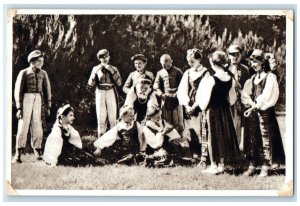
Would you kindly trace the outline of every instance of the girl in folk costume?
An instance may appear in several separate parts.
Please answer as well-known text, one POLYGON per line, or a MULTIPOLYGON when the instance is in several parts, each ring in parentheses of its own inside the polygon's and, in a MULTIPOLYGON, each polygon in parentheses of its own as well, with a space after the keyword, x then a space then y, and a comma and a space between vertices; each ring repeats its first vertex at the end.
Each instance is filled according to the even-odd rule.
POLYGON ((99 137, 106 132, 109 123, 110 128, 114 127, 116 123, 118 116, 118 95, 116 90, 116 86, 122 86, 122 81, 121 77, 117 68, 109 64, 109 60, 110 58, 108 50, 102 49, 97 53, 97 57, 101 63, 93 68, 90 77, 88 81, 88 85, 91 86, 96 85, 96 108, 98 127, 98 137, 99 137))
POLYGON ((136 69, 136 71, 130 73, 123 87, 123 90, 127 95, 131 87, 134 87, 137 83, 138 80, 142 78, 148 78, 152 81, 154 80, 154 76, 152 72, 146 70, 145 68, 147 64, 147 60, 145 56, 142 54, 135 54, 131 59, 133 63, 134 61, 134 65, 136 69))
POLYGON ((52 166, 60 165, 73 166, 98 165, 103 164, 96 159, 95 159, 93 155, 86 152, 82 149, 82 142, 79 133, 71 125, 75 119, 74 115, 74 111, 72 107, 68 104, 59 109, 57 113, 57 119, 53 127, 51 132, 46 141, 44 153, 44 159, 46 163, 52 166))
POLYGON ((236 164, 241 157, 235 129, 229 106, 235 102, 236 98, 236 93, 234 89, 235 85, 232 76, 227 73, 225 66, 228 63, 226 54, 221 51, 215 51, 210 59, 211 65, 215 73, 215 74, 204 81, 200 83, 199 90, 197 94, 197 101, 202 111, 206 111, 208 135, 208 149, 211 163, 210 167, 202 171, 204 173, 208 173, 215 174, 224 172, 224 168, 225 164, 236 164))
POLYGON ((125 105, 133 107, 136 113, 136 119, 140 124, 144 120, 146 115, 147 109, 150 105, 159 105, 159 99, 155 91, 151 88, 152 82, 150 78, 148 77, 144 77, 146 78, 141 78, 137 81, 136 85, 129 90, 125 100, 124 106, 125 105))
POLYGON ((187 141, 184 141, 174 127, 167 123, 165 120, 161 119, 161 109, 153 104, 147 111, 147 115, 145 125, 143 128, 143 132, 147 145, 146 152, 148 159, 158 160, 154 162, 155 165, 165 163, 168 158, 166 156, 172 157, 168 160, 178 160, 184 157, 186 151, 183 147, 187 148, 188 146, 187 141))
POLYGON ((255 49, 250 57, 251 61, 251 65, 256 72, 245 84, 242 97, 243 103, 250 108, 244 113, 246 120, 250 120, 252 124, 246 124, 245 133, 244 149, 250 160, 250 164, 248 170, 243 174, 248 176, 253 175, 255 168, 255 160, 262 156, 263 164, 259 177, 264 177, 268 175, 268 171, 270 167, 277 168, 281 164, 285 164, 285 155, 282 141, 274 107, 278 99, 279 91, 276 75, 271 72, 269 62, 264 57, 264 51, 255 49), (254 132, 256 136, 252 136, 254 132))
MULTIPOLYGON (((190 148, 194 158, 198 158, 198 155, 201 154, 201 122, 202 116, 201 111, 195 99, 197 90, 200 82, 208 78, 210 75, 207 68, 203 67, 200 62, 202 57, 200 50, 195 48, 196 49, 191 49, 187 51, 187 57, 188 64, 192 67, 184 72, 183 76, 179 85, 177 95, 179 102, 179 104, 184 106, 184 129, 183 136, 188 138, 190 141, 190 148)), ((203 160, 202 163, 206 161, 205 157, 201 155, 203 160)))
POLYGON ((141 151, 145 151, 146 147, 145 141, 142 134, 142 129, 140 123, 134 120, 134 111, 133 107, 129 106, 123 106, 120 110, 120 118, 117 125, 103 135, 94 142, 94 146, 97 148, 94 153, 95 155, 100 156, 98 155, 105 156, 105 159, 109 159, 111 163, 112 162, 124 163, 131 164, 138 159, 138 157, 141 151))
POLYGON ((178 132, 182 134, 183 128, 183 109, 181 105, 179 105, 177 94, 178 87, 180 83, 183 74, 181 70, 173 65, 172 64, 172 59, 169 54, 165 54, 160 57, 160 62, 163 68, 158 72, 154 82, 153 89, 155 90, 162 100, 161 106, 162 110, 162 115, 163 119, 167 121, 169 124, 173 125, 178 132))

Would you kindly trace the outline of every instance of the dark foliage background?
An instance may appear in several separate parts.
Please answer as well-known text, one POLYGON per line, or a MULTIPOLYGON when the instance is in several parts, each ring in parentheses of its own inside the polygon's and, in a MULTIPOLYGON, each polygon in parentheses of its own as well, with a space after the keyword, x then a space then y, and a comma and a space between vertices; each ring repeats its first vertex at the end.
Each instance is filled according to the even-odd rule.
MULTIPOLYGON (((56 111, 58 107, 65 103, 70 103, 75 109, 77 118, 76 125, 89 128, 96 126, 94 91, 87 89, 85 85, 88 79, 92 67, 98 63, 96 55, 99 49, 106 48, 110 51, 112 64, 118 67, 124 82, 130 72, 135 71, 130 57, 139 52, 144 53, 148 59, 147 69, 155 73, 160 69, 159 58, 164 53, 168 53, 174 58, 174 64, 184 71, 189 67, 185 59, 187 49, 197 47, 204 51, 203 65, 208 66, 207 55, 218 49, 225 49, 232 43, 240 44, 243 48, 245 57, 243 61, 247 64, 247 58, 253 49, 258 48, 274 53, 276 58, 280 65, 280 98, 276 109, 281 111, 285 109, 285 17, 262 15, 258 16, 212 15, 208 16, 204 15, 119 15, 16 15, 13 20, 13 85, 20 70, 28 67, 27 56, 32 50, 38 49, 46 53, 44 69, 48 72, 51 83, 53 94, 53 102, 52 115, 46 119, 50 124, 54 122, 56 111)), ((13 119, 13 130, 16 130, 17 120, 13 119)), ((124 98, 123 92, 119 90, 120 96, 124 98)), ((13 102, 13 111, 15 115, 15 108, 13 102)))

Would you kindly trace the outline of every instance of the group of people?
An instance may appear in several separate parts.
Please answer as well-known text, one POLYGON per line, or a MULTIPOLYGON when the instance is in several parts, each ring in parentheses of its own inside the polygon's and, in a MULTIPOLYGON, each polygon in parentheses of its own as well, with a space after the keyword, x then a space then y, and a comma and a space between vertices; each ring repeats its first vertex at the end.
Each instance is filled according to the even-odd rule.
POLYGON ((226 53, 222 51, 216 51, 209 56, 210 68, 204 67, 201 63, 203 59, 202 53, 198 48, 188 49, 186 59, 190 67, 183 73, 180 68, 175 67, 170 54, 163 54, 160 58, 161 68, 155 76, 151 71, 146 70, 147 60, 143 54, 136 54, 131 59, 136 70, 129 75, 123 87, 126 98, 123 106, 119 108, 117 87, 122 87, 122 79, 118 69, 110 64, 109 50, 101 49, 97 54, 100 64, 93 68, 88 81, 88 85, 95 88, 96 109, 98 128, 98 139, 94 142, 95 150, 92 154, 83 149, 79 133, 71 125, 74 119, 74 110, 69 104, 60 108, 57 113, 57 119, 49 136, 46 141, 43 157, 41 152, 42 142, 41 103, 51 107, 51 92, 49 80, 46 71, 42 70, 43 62, 43 53, 38 50, 31 52, 28 57, 29 67, 21 71, 17 78, 15 89, 15 98, 18 111, 17 116, 19 120, 15 154, 12 163, 21 163, 21 153, 25 146, 28 130, 30 126, 32 147, 37 160, 43 160, 51 166, 60 165, 102 165, 106 163, 115 163, 138 164, 155 166, 162 165, 192 164, 196 162, 203 174, 222 174, 228 166, 235 168, 241 167, 241 163, 246 163, 246 168, 243 174, 248 177, 254 175, 257 167, 261 167, 259 177, 266 177, 270 168, 277 168, 285 163, 284 149, 274 108, 279 96, 279 90, 277 78, 273 71, 275 67, 271 62, 272 58, 261 50, 255 49, 250 56, 251 68, 241 64, 242 50, 239 45, 231 45, 226 53))

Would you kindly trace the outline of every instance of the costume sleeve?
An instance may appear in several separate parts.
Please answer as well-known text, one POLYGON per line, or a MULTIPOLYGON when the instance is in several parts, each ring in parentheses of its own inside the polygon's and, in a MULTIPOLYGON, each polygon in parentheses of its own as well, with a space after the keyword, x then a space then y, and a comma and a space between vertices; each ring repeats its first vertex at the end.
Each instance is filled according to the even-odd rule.
POLYGON ((137 99, 136 92, 135 94, 134 87, 131 87, 128 91, 124 104, 124 105, 133 106, 134 101, 137 99))
POLYGON ((132 86, 133 86, 132 73, 130 73, 123 87, 123 90, 127 95, 129 91, 132 86))
POLYGON ((24 88, 24 84, 25 82, 24 75, 24 71, 20 71, 20 72, 17 77, 17 79, 15 85, 14 95, 16 103, 16 105, 17 109, 21 109, 23 105, 22 103, 23 99, 24 91, 23 92, 24 88))
POLYGON ((117 126, 115 126, 104 134, 94 142, 94 146, 97 147, 101 148, 102 149, 108 147, 109 147, 114 144, 115 140, 116 141, 118 137, 118 131, 117 126))
POLYGON ((52 99, 51 91, 51 87, 47 72, 45 70, 45 78, 43 82, 43 86, 45 93, 46 91, 47 104, 48 108, 51 108, 51 97, 52 99))
POLYGON ((157 95, 155 91, 151 93, 149 100, 147 103, 147 108, 149 108, 153 106, 157 106, 158 107, 159 106, 157 98, 157 95))
POLYGON ((46 163, 53 165, 56 165, 58 160, 59 155, 61 154, 61 150, 63 145, 63 140, 61 135, 61 129, 57 126, 54 125, 52 130, 46 141, 43 157, 46 163))
MULTIPOLYGON (((195 98, 197 99, 197 93, 199 96, 198 92, 201 93, 203 92, 201 90, 200 92, 200 88, 199 90, 201 82, 203 82, 207 81, 210 76, 210 73, 208 72, 206 72, 197 89, 196 96, 195 98)), ((199 102, 197 101, 196 100, 192 106, 195 108, 199 106, 199 102)), ((204 89, 203 87, 202 90, 204 89)))
POLYGON ((114 73, 112 75, 113 79, 116 84, 116 85, 120 87, 122 84, 122 79, 118 69, 115 67, 113 67, 114 73))
POLYGON ((201 81, 196 94, 196 102, 198 102, 199 106, 203 112, 207 107, 209 103, 211 97, 211 93, 213 88, 215 84, 215 82, 214 78, 211 76, 201 81))
POLYGON ((70 137, 68 141, 72 144, 78 148, 82 149, 82 141, 79 134, 77 130, 76 130, 71 126, 69 126, 70 137))
POLYGON ((241 102, 245 105, 254 105, 254 103, 251 98, 252 93, 252 89, 253 85, 252 84, 253 78, 249 79, 245 82, 242 92, 241 97, 241 102))
POLYGON ((163 94, 161 90, 160 85, 161 80, 160 73, 158 72, 155 79, 153 86, 153 88, 160 97, 162 94, 163 94))
POLYGON ((136 122, 137 126, 138 133, 138 137, 140 145, 140 151, 145 151, 147 146, 147 145, 143 132, 143 128, 139 122, 136 122))
POLYGON ((151 148, 155 149, 161 147, 163 143, 164 139, 164 134, 163 136, 161 132, 159 132, 156 134, 155 134, 146 126, 143 127, 143 132, 146 142, 151 148))
MULTIPOLYGON (((171 141, 175 139, 180 139, 181 137, 177 130, 174 128, 174 129, 170 131, 170 132, 166 134, 169 138, 169 141, 171 141)), ((165 125, 168 126, 170 126, 169 122, 168 124, 165 120, 163 120, 165 125)))
POLYGON ((265 110, 275 105, 278 99, 279 95, 279 90, 277 81, 276 77, 273 73, 269 73, 267 77, 265 86, 262 93, 256 98, 256 106, 258 109, 265 110))
POLYGON ((177 95, 179 102, 180 105, 188 105, 190 101, 189 94, 188 96, 189 88, 188 75, 188 71, 186 71, 183 75, 183 76, 178 87, 177 95))
POLYGON ((92 70, 90 77, 88 81, 88 85, 93 86, 95 84, 96 72, 97 67, 94 67, 92 70))

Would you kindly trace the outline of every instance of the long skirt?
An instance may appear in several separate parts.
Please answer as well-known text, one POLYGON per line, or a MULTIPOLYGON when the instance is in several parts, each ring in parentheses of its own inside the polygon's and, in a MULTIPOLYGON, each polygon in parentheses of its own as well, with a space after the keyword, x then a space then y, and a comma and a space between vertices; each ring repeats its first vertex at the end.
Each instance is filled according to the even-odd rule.
POLYGON ((211 160, 211 162, 219 162, 220 158, 224 158, 224 163, 228 165, 233 165, 240 164, 241 159, 241 155, 238 144, 237 139, 236 133, 234 125, 229 106, 227 107, 222 107, 212 108, 208 109, 207 113, 208 133, 208 139, 209 149, 211 160))
POLYGON ((279 126, 277 121, 274 107, 272 107, 264 111, 259 110, 258 113, 260 129, 262 137, 263 146, 264 158, 265 162, 272 164, 274 163, 285 164, 285 155, 281 136, 279 126))
POLYGON ((253 112, 250 116, 245 118, 244 137, 243 151, 246 156, 246 159, 251 162, 255 164, 262 164, 263 158, 263 149, 262 138, 259 123, 259 118, 257 112, 253 112))
POLYGON ((69 142, 67 141, 63 141, 63 145, 61 153, 58 158, 58 162, 57 163, 58 165, 71 166, 77 167, 82 166, 98 166, 103 165, 103 162, 93 156, 93 155, 86 151, 75 146, 69 142))

